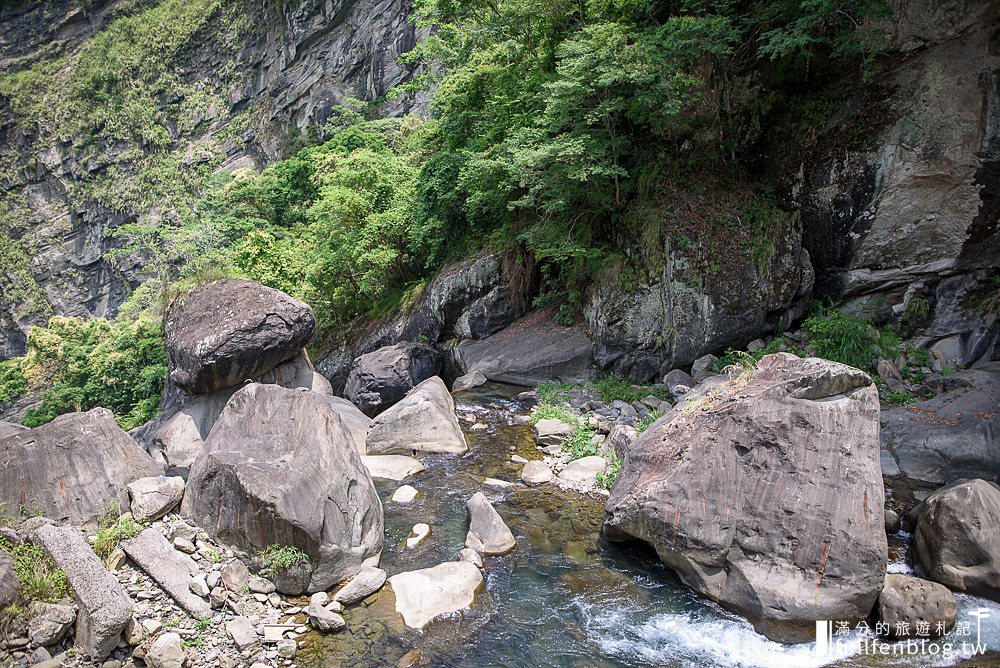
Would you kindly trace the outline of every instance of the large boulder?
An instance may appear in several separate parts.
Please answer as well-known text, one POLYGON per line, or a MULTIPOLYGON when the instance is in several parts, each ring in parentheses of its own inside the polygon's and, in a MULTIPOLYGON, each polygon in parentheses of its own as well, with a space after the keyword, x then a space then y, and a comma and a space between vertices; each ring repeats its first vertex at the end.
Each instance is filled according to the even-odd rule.
POLYGON ((466 502, 470 523, 465 546, 484 555, 498 555, 507 553, 516 547, 516 539, 502 518, 482 492, 477 492, 466 502))
POLYGON ((481 340, 464 339, 454 351, 456 363, 464 375, 478 371, 490 381, 527 386, 534 386, 547 381, 581 382, 590 378, 593 372, 593 344, 580 326, 561 326, 553 320, 554 308, 548 307, 531 313, 496 334, 481 340))
POLYGON ((309 570, 301 577, 278 581, 283 592, 322 591, 359 571, 364 561, 381 553, 383 537, 383 512, 374 484, 341 417, 323 397, 311 392, 285 389, 275 385, 251 384, 236 393, 225 408, 190 473, 181 512, 222 542, 249 557, 272 545, 291 545, 304 551, 309 557, 309 570))
POLYGON ((829 361, 778 354, 764 357, 754 372, 695 388, 677 407, 646 430, 628 450, 605 509, 608 538, 636 538, 647 541, 688 586, 725 607, 749 618, 759 632, 782 642, 802 642, 814 637, 816 619, 861 620, 868 616, 881 588, 888 558, 883 514, 884 496, 878 449, 878 394, 869 376, 856 369, 829 361))
POLYGON ((310 339, 315 329, 315 319, 309 306, 279 291, 243 279, 223 279, 196 288, 171 306, 166 315, 166 337, 171 369, 170 377, 177 386, 191 393, 199 394, 239 384, 267 373, 283 362, 294 358, 310 339))
POLYGON ((884 587, 879 597, 879 620, 888 625, 889 634, 895 638, 924 637, 935 637, 943 635, 954 626, 957 615, 957 604, 951 591, 945 586, 919 578, 898 574, 886 574, 884 587))
POLYGON ((455 412, 454 400, 441 379, 435 376, 417 385, 399 402, 373 420, 366 441, 368 455, 409 454, 417 452, 440 453, 464 453, 468 447, 455 412))
POLYGON ((162 476, 141 478, 128 484, 127 488, 131 501, 130 509, 134 518, 141 522, 152 521, 164 516, 180 503, 184 490, 184 482, 182 478, 175 476, 168 477, 162 476))
POLYGON ((395 597, 395 609, 403 618, 405 624, 411 628, 422 629, 436 618, 463 610, 472 606, 483 583, 482 573, 478 567, 467 561, 444 562, 430 568, 396 574, 388 579, 395 597))
POLYGON ((996 530, 1000 523, 1000 487, 995 483, 982 480, 966 480, 954 483, 937 491, 926 499, 920 507, 913 543, 914 567, 917 574, 956 590, 1000 600, 1000 533, 996 530))
POLYGON ((344 398, 332 396, 323 396, 323 400, 327 402, 339 416, 352 437, 356 448, 361 455, 365 455, 367 451, 366 444, 368 431, 373 421, 351 402, 344 398))
POLYGON ((19 433, 28 429, 22 425, 16 423, 0 420, 0 439, 13 434, 19 433))
POLYGON ((126 433, 118 427, 111 412, 101 407, 86 412, 65 414, 42 426, 12 434, 0 440, 0 501, 6 504, 7 511, 15 515, 40 513, 54 520, 78 524, 95 523, 111 509, 127 509, 130 505, 125 485, 140 478, 160 475, 163 469, 126 433))
POLYGON ((970 478, 996 479, 1000 469, 1000 413, 1000 363, 993 362, 971 370, 961 371, 942 380, 946 391, 934 398, 904 407, 884 410, 881 417, 881 432, 882 446, 893 459, 899 473, 913 480, 940 485, 957 479, 970 478))
POLYGON ((401 342, 361 356, 354 361, 344 389, 344 396, 351 401, 367 415, 374 417, 403 398, 410 389, 427 379, 440 373, 442 366, 442 355, 433 348, 421 343, 401 342))

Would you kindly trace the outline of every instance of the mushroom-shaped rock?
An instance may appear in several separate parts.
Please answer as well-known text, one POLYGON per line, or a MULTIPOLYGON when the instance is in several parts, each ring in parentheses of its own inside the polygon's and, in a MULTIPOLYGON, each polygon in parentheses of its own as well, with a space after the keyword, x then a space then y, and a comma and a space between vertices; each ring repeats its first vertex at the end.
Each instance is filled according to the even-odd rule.
POLYGON ((290 390, 273 385, 252 384, 235 393, 206 442, 204 451, 192 467, 181 512, 222 542, 247 558, 271 546, 293 546, 308 554, 307 568, 284 577, 277 573, 274 578, 280 592, 288 594, 324 590, 359 571, 366 559, 380 554, 383 540, 383 511, 375 487, 340 416, 322 396, 309 392, 290 390))
POLYGON ((610 538, 634 537, 650 543, 684 583, 727 608, 748 617, 759 632, 782 642, 803 642, 814 638, 816 620, 860 621, 868 616, 882 587, 887 561, 887 542, 884 526, 884 493, 879 457, 877 390, 867 373, 838 363, 780 353, 764 357, 754 371, 694 389, 677 407, 646 430, 629 449, 606 506, 605 533, 610 538))
POLYGON ((165 332, 173 382, 190 393, 199 394, 242 383, 248 379, 257 378, 296 356, 309 340, 315 330, 315 319, 310 307, 286 294, 251 281, 239 279, 222 279, 196 288, 173 304, 167 312, 165 332))
POLYGON ((482 492, 477 492, 466 502, 470 520, 470 526, 466 540, 466 546, 484 555, 497 555, 509 552, 516 546, 516 541, 513 535, 499 514, 482 492))
POLYGON ((453 399, 443 381, 435 376, 424 381, 409 391, 403 399, 374 419, 367 436, 367 450, 369 455, 408 454, 416 452, 439 453, 464 453, 468 447, 457 418, 453 399))
POLYGON ((926 499, 921 506, 914 535, 913 549, 915 570, 918 575, 942 584, 951 589, 1000 600, 1000 533, 996 530, 1000 525, 1000 486, 992 482, 977 479, 959 481, 938 490, 926 499))
POLYGON ((86 412, 65 414, 42 426, 12 434, 0 440, 0 503, 6 504, 6 511, 14 515, 39 512, 53 520, 78 524, 96 523, 107 513, 109 508, 126 509, 129 504, 126 485, 137 479, 162 474, 162 468, 126 433, 118 427, 111 412, 101 407, 86 412))

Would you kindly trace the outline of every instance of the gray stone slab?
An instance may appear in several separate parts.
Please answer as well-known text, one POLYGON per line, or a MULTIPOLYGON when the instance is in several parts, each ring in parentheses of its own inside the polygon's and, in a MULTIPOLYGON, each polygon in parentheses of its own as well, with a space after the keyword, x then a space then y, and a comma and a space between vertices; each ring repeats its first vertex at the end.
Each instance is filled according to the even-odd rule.
POLYGON ((196 563, 188 556, 174 549, 168 540, 155 529, 150 528, 145 530, 134 538, 123 543, 122 547, 128 556, 167 592, 183 609, 193 615, 211 615, 210 603, 190 591, 189 584, 191 577, 199 571, 196 563))

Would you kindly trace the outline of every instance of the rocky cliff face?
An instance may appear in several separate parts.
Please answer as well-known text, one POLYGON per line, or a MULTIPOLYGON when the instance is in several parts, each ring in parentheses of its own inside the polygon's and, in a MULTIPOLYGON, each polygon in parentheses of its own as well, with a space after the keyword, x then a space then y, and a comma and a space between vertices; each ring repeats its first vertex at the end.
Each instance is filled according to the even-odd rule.
MULTIPOLYGON (((327 120, 332 107, 350 97, 376 99, 412 73, 396 59, 415 44, 417 30, 408 20, 410 0, 302 0, 274 3, 197 0, 185 6, 199 22, 150 95, 151 128, 164 140, 110 140, 107 125, 82 129, 70 113, 62 123, 51 109, 25 109, 39 97, 48 108, 58 106, 59 85, 18 97, 8 87, 17 75, 53 62, 66 69, 120 18, 139 15, 158 3, 129 0, 66 0, 41 3, 25 0, 0 6, 0 133, 0 259, 0 359, 23 353, 27 328, 50 314, 112 316, 135 284, 149 275, 148 258, 142 252, 120 252, 111 260, 107 252, 119 244, 108 234, 125 224, 156 225, 181 219, 190 208, 191 196, 212 173, 260 167, 289 151, 298 136, 313 132, 327 120), (200 177, 181 177, 181 168, 200 177)), ((410 97, 386 103, 388 114, 405 112, 421 101, 410 97)))

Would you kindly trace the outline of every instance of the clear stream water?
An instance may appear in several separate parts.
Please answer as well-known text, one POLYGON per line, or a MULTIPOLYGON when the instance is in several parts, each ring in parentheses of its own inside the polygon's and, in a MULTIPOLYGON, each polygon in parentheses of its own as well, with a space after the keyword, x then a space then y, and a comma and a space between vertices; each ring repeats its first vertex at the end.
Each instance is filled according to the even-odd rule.
MULTIPOLYGON (((477 392, 458 395, 458 412, 488 426, 486 430, 469 430, 474 422, 461 420, 471 449, 466 455, 423 456, 425 471, 406 481, 422 493, 415 502, 404 507, 387 501, 400 482, 378 481, 377 487, 384 504, 386 535, 381 565, 390 575, 457 559, 467 531, 466 499, 477 491, 484 491, 510 526, 519 544, 511 554, 485 559, 486 593, 472 610, 433 622, 423 633, 404 628, 392 608, 391 595, 381 594, 344 612, 350 630, 334 635, 311 634, 295 662, 311 668, 342 666, 393 666, 411 650, 420 651, 421 665, 456 667, 539 667, 672 666, 769 668, 835 666, 953 665, 1000 666, 1000 653, 974 660, 875 659, 847 651, 831 658, 817 658, 812 644, 784 646, 755 633, 749 623, 695 596, 675 581, 649 548, 605 542, 600 534, 604 501, 558 490, 552 485, 496 491, 481 485, 486 476, 516 482, 521 466, 509 462, 512 453, 537 459, 531 427, 513 420, 531 408, 515 398, 520 388, 490 384, 477 392), (400 549, 413 524, 427 522, 433 534, 415 550, 400 549)), ((962 596, 960 619, 968 619, 967 610, 988 607, 992 616, 982 623, 982 637, 991 650, 1000 649, 1000 605, 962 596)), ((890 570, 907 570, 905 560, 897 559, 890 570)))

